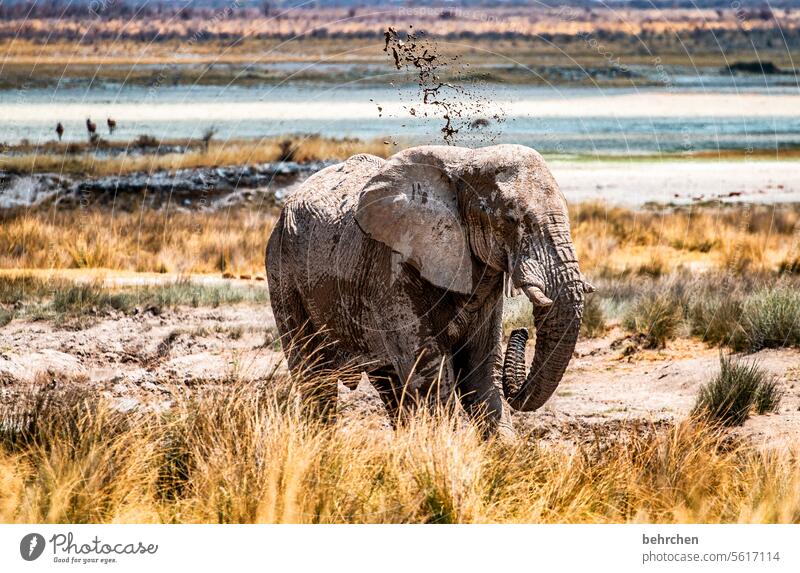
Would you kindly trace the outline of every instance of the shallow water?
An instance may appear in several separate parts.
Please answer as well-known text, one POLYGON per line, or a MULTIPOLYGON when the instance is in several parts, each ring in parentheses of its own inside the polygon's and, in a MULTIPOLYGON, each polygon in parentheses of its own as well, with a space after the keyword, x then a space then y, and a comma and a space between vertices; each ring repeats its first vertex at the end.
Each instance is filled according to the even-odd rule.
MULTIPOLYGON (((98 124, 98 130, 105 139, 128 140, 145 133, 160 138, 199 138, 210 127, 217 129, 216 139, 269 137, 285 134, 318 134, 334 137, 382 138, 415 143, 441 143, 441 120, 432 109, 426 119, 415 90, 344 85, 274 86, 257 87, 163 86, 153 88, 105 85, 88 89, 63 88, 58 90, 24 89, 0 91, 0 142, 42 142, 55 139, 55 122, 64 123, 66 141, 85 141, 87 116, 98 124), (111 116, 119 123, 116 133, 108 135, 104 121, 111 116), (417 117, 409 116, 409 107, 417 108, 417 117)), ((546 152, 628 154, 725 149, 765 149, 800 145, 800 90, 771 87, 756 88, 672 89, 577 88, 505 86, 470 86, 476 92, 486 94, 494 102, 493 109, 482 109, 463 119, 464 125, 479 117, 490 118, 488 126, 477 130, 463 125, 456 143, 475 146, 498 142, 524 143, 546 152), (496 112, 506 118, 498 124, 490 119, 496 112)))

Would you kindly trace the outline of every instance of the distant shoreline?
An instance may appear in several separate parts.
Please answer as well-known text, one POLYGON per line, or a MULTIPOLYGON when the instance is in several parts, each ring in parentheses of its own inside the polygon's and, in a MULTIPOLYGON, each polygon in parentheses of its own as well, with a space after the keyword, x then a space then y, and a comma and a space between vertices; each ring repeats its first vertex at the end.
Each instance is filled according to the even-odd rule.
MULTIPOLYGON (((290 161, 230 166, 190 167, 123 172, 91 176, 53 170, 42 172, 0 172, 0 209, 22 209, 57 204, 59 209, 70 209, 85 204, 140 208, 144 199, 152 209, 172 205, 178 208, 213 210, 237 204, 278 205, 304 179, 333 162, 329 160, 299 163, 290 161)), ((631 160, 545 157, 568 203, 595 203, 639 209, 730 203, 775 204, 800 203, 800 171, 797 160, 699 159, 673 158, 631 160)))

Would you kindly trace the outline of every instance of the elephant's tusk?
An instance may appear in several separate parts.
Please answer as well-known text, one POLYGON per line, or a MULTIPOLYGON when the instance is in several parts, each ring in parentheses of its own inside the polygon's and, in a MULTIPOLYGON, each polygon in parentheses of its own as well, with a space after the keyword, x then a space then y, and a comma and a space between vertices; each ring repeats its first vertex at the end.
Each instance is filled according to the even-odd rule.
POLYGON ((522 290, 533 304, 538 307, 550 307, 554 302, 544 294, 540 288, 532 285, 522 287, 522 290))
POLYGON ((508 298, 512 298, 520 294, 520 290, 513 286, 513 282, 510 275, 507 274, 505 282, 505 296, 508 298))

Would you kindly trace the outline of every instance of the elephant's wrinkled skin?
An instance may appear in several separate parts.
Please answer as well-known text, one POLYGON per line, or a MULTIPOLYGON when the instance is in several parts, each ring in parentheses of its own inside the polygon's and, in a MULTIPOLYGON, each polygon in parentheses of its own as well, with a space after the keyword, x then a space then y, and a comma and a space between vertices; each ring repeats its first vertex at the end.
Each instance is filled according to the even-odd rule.
MULTIPOLYGON (((570 360, 579 332, 584 296, 591 288, 581 275, 570 235, 565 199, 539 153, 520 145, 500 145, 475 150, 441 146, 409 148, 387 160, 360 154, 311 176, 288 200, 267 245, 267 269, 273 309, 290 368, 295 372, 315 352, 318 367, 335 368, 345 364, 362 363, 393 419, 413 404, 444 405, 456 394, 467 412, 489 430, 510 428, 508 407, 528 411, 537 409, 553 394, 570 360), (504 287, 523 291, 533 303, 537 333, 535 356, 527 374, 523 360, 527 331, 513 333, 501 372, 501 325, 504 287), (501 376, 506 403, 498 387, 501 376)), ((318 389, 323 400, 335 399, 335 382, 326 382, 331 387, 318 389)))

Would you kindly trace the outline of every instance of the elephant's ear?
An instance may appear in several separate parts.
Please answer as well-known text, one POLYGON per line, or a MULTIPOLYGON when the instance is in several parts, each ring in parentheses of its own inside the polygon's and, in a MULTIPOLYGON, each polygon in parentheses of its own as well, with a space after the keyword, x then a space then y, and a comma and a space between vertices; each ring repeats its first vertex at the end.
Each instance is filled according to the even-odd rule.
POLYGON ((360 195, 355 219, 361 229, 372 238, 385 244, 418 270, 421 276, 438 287, 466 294, 472 292, 472 259, 464 226, 459 213, 454 183, 448 174, 452 167, 439 155, 450 156, 447 151, 424 153, 413 149, 400 153, 385 163, 379 172, 367 182, 360 195))

